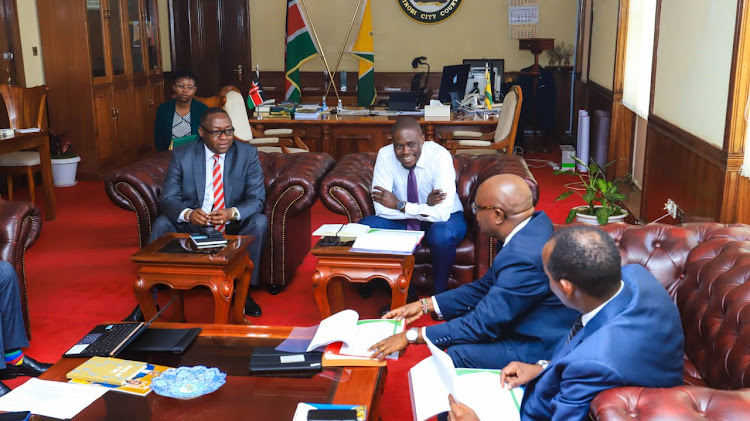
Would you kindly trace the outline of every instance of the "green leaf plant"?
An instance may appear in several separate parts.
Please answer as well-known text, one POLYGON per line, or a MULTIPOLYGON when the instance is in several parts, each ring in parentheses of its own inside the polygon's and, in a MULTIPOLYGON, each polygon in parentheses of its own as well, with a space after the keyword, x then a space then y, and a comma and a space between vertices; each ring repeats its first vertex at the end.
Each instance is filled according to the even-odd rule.
POLYGON ((586 168, 588 176, 578 172, 567 170, 560 170, 554 171, 555 175, 563 174, 570 175, 577 175, 582 182, 575 184, 582 188, 573 188, 559 195, 555 200, 556 202, 567 198, 574 194, 578 195, 586 202, 586 206, 572 208, 566 219, 566 223, 572 222, 578 213, 589 215, 595 215, 599 224, 604 226, 608 221, 609 217, 622 215, 626 212, 617 204, 628 197, 620 191, 620 187, 630 182, 631 178, 630 174, 615 179, 611 181, 605 178, 604 170, 616 162, 617 160, 608 163, 601 168, 592 160, 588 166, 576 157, 573 157, 576 163, 586 168))

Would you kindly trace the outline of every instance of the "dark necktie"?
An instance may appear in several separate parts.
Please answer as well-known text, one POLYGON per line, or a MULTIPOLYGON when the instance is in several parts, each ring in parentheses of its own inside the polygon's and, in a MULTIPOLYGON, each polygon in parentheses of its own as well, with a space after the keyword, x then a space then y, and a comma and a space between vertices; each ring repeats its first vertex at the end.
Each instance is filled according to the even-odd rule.
MULTIPOLYGON (((419 204, 418 189, 415 173, 413 166, 409 171, 407 183, 407 202, 412 203, 419 204)), ((417 219, 407 219, 407 230, 420 230, 420 221, 417 219)))
POLYGON ((567 345, 579 331, 583 328, 582 317, 583 316, 579 316, 576 320, 568 336, 565 344, 567 345))

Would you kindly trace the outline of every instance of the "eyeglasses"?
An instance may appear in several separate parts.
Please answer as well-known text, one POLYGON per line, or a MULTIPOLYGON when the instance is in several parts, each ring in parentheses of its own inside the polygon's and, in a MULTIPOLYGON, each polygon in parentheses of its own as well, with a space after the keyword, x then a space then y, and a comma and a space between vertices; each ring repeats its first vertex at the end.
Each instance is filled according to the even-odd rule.
POLYGON ((475 203, 471 203, 471 208, 472 212, 475 216, 479 211, 484 210, 494 210, 494 209, 498 210, 502 210, 501 208, 493 206, 479 206, 475 203))
POLYGON ((184 90, 191 91, 196 89, 196 87, 192 85, 190 85, 176 84, 175 87, 179 90, 184 90))
POLYGON ((212 131, 202 126, 199 126, 209 134, 213 139, 217 139, 223 134, 228 137, 232 137, 235 131, 235 129, 234 128, 230 128, 223 130, 214 130, 212 131))

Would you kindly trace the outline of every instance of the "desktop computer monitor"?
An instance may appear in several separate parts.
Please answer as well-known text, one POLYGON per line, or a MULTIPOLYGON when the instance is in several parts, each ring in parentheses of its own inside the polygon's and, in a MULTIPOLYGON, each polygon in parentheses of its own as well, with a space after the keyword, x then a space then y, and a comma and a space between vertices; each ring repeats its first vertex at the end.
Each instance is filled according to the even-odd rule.
POLYGON ((465 94, 467 81, 470 69, 470 65, 467 64, 444 66, 443 69, 439 93, 438 96, 438 100, 444 103, 452 103, 454 100, 461 101, 465 94))
POLYGON ((504 68, 504 59, 463 59, 463 65, 470 65, 470 69, 465 94, 467 95, 473 92, 483 93, 486 85, 485 76, 485 65, 489 66, 491 82, 493 90, 499 91, 503 80, 504 68))

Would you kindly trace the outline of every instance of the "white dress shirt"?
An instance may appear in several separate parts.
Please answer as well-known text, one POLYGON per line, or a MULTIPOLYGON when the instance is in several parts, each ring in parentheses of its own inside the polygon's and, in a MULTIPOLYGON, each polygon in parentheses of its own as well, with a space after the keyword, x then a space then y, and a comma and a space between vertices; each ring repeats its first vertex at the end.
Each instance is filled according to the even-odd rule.
MULTIPOLYGON (((211 213, 214 202, 213 173, 214 157, 215 153, 211 151, 208 147, 204 145, 206 165, 205 184, 205 189, 201 209, 206 213, 211 213)), ((220 170, 222 178, 222 182, 224 182, 225 157, 226 153, 223 154, 219 154, 219 158, 220 170)), ((179 222, 188 222, 186 218, 186 213, 192 209, 186 208, 180 215, 178 219, 179 222)))
POLYGON ((621 280, 619 289, 612 297, 602 304, 596 308, 587 313, 582 315, 581 320, 584 327, 591 320, 611 301, 622 291, 625 283, 621 280))
MULTIPOLYGON (((420 157, 414 169, 418 187, 419 204, 415 203, 407 203, 404 212, 386 207, 375 201, 374 206, 376 215, 388 219, 396 220, 405 219, 416 219, 431 222, 442 222, 447 221, 452 213, 464 210, 462 205, 456 194, 456 176, 452 156, 445 148, 432 141, 426 141, 423 145, 420 157), (443 202, 433 207, 426 204, 428 195, 435 189, 440 189, 446 196, 443 202)), ((379 150, 373 176, 372 187, 379 186, 391 192, 400 200, 407 201, 407 187, 409 170, 404 167, 396 157, 393 144, 383 147, 379 150)))

